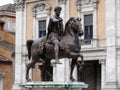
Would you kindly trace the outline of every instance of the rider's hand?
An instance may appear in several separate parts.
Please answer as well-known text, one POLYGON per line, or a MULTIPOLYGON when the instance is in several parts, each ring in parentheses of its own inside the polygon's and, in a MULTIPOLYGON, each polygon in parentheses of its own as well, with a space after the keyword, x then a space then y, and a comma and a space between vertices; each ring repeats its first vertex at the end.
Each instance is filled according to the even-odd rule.
POLYGON ((59 22, 59 20, 57 19, 53 19, 53 22, 59 22))

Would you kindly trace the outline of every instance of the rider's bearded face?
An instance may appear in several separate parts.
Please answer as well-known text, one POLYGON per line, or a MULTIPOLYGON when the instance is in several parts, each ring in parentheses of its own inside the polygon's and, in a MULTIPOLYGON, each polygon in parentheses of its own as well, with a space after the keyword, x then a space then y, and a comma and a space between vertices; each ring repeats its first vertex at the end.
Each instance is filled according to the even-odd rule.
POLYGON ((56 15, 59 16, 60 16, 61 10, 59 10, 59 9, 55 11, 56 15))

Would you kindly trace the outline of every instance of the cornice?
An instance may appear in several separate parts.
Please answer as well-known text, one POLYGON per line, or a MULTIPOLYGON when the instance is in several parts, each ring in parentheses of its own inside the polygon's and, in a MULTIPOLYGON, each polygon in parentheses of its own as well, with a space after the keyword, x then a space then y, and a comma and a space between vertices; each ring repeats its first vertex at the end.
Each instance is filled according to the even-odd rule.
POLYGON ((58 4, 66 4, 67 0, 57 0, 58 4))
POLYGON ((15 17, 15 12, 4 11, 0 11, 0 15, 4 15, 11 16, 15 17))
POLYGON ((36 2, 40 2, 45 0, 26 0, 26 3, 36 2))
POLYGON ((93 47, 95 48, 81 48, 81 51, 80 51, 83 55, 84 56, 84 60, 88 61, 91 60, 99 60, 106 59, 106 54, 107 56, 106 51, 106 47, 95 47, 97 48, 93 47))
POLYGON ((1 47, 11 52, 14 52, 15 50, 15 45, 12 44, 4 40, 0 40, 0 47, 1 47))
POLYGON ((12 60, 0 55, 0 62, 12 62, 12 60))

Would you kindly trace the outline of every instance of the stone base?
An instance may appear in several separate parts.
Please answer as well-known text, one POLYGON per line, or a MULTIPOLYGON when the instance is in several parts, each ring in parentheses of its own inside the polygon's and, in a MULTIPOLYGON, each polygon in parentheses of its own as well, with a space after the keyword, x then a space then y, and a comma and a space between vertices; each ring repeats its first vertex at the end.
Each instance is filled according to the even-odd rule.
POLYGON ((87 88, 89 86, 83 82, 67 82, 63 83, 53 82, 28 82, 30 83, 25 83, 20 85, 20 87, 24 88, 26 90, 30 90, 28 89, 33 90, 44 90, 42 89, 49 90, 58 90, 61 89, 59 90, 63 89, 70 90, 68 89, 73 90, 79 89, 79 90, 83 88, 87 88))
POLYGON ((106 82, 106 83, 103 88, 102 90, 120 90, 120 87, 119 87, 117 82, 106 82))
POLYGON ((12 90, 26 90, 24 88, 20 87, 20 84, 14 84, 12 88, 12 90))

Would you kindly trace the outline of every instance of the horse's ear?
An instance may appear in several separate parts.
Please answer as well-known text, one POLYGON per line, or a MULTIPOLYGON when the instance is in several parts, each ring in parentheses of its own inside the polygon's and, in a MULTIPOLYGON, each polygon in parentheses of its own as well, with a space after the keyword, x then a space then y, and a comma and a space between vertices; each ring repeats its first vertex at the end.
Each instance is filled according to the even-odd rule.
POLYGON ((81 18, 77 17, 77 20, 81 21, 81 18))
POLYGON ((77 20, 79 20, 79 17, 77 17, 77 20))
POLYGON ((81 17, 80 20, 81 22, 81 17))

